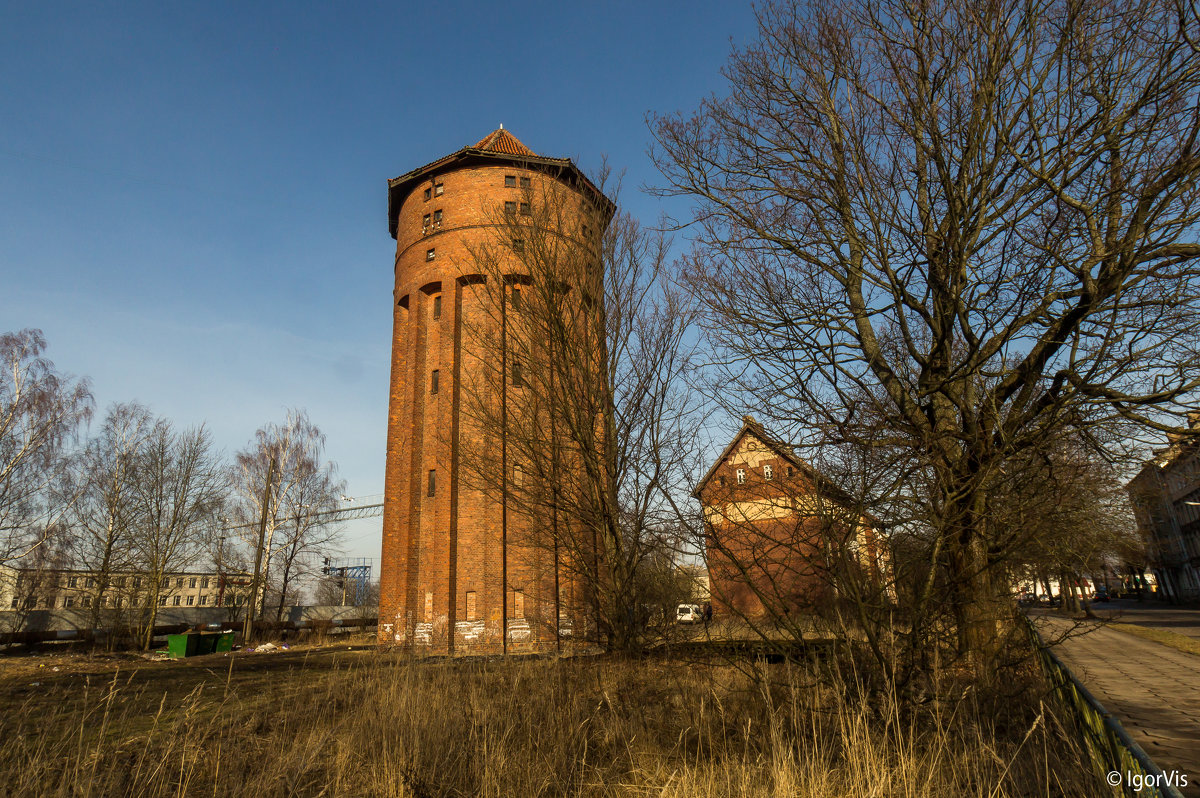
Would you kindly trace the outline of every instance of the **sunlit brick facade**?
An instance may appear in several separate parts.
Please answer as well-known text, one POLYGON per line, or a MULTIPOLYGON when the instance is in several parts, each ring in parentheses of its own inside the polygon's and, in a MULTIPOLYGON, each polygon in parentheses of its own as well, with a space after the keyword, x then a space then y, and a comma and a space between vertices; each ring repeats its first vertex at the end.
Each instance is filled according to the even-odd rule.
MULTIPOLYGON (((600 207, 607 220, 612 205, 569 160, 538 156, 502 128, 475 144, 389 181, 389 229, 396 242, 392 350, 380 595, 380 643, 411 646, 432 654, 540 650, 554 644, 562 632, 558 598, 561 589, 541 550, 520 544, 524 531, 495 488, 486 490, 466 477, 463 456, 492 452, 499 463, 505 442, 474 427, 464 403, 485 388, 483 359, 498 355, 477 350, 466 331, 491 311, 482 290, 498 270, 481 268, 478 253, 504 234, 497 218, 503 213, 529 214, 529 203, 549 194, 577 198, 568 208, 600 207)), ((502 263, 507 291, 521 286, 521 261, 513 255, 511 266, 502 263)), ((520 391, 505 390, 494 402, 520 402, 520 391)))

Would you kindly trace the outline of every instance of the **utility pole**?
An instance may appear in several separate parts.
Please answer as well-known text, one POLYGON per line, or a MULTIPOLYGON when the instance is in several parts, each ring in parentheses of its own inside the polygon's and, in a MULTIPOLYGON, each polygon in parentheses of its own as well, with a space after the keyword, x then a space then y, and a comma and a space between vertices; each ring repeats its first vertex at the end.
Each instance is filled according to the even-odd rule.
POLYGON ((258 595, 261 566, 265 536, 265 530, 270 507, 273 483, 276 466, 276 458, 272 456, 269 465, 263 496, 255 563, 251 587, 251 594, 247 603, 246 619, 243 630, 243 642, 248 644, 252 636, 255 607, 258 595))

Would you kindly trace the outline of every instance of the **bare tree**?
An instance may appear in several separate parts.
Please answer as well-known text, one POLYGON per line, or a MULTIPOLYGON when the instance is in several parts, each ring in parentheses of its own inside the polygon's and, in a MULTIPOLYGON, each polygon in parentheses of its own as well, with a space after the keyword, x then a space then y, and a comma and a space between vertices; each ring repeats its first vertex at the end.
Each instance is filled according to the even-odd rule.
POLYGON ((476 360, 475 378, 463 384, 464 416, 479 435, 462 436, 479 444, 460 455, 463 470, 501 500, 504 510, 518 520, 514 542, 542 554, 544 578, 553 581, 555 635, 564 618, 585 619, 608 647, 622 651, 639 647, 646 624, 647 569, 678 555, 679 525, 694 520, 682 504, 697 466, 702 409, 682 379, 694 363, 690 334, 694 311, 668 278, 667 241, 622 212, 609 221, 603 197, 586 199, 549 181, 524 189, 523 214, 495 212, 491 220, 496 239, 473 250, 474 267, 484 278, 471 286, 481 312, 465 318, 464 331, 476 360))
POLYGON ((215 454, 210 434, 204 426, 176 432, 169 421, 159 418, 150 430, 138 455, 132 500, 137 506, 138 523, 133 541, 133 549, 141 571, 148 580, 140 643, 149 649, 168 573, 185 568, 196 561, 204 550, 205 540, 213 534, 225 499, 228 485, 226 468, 215 454))
MULTIPOLYGON (((104 608, 113 596, 113 578, 116 573, 141 569, 135 555, 134 540, 144 521, 138 514, 144 509, 135 494, 143 450, 156 422, 148 409, 135 403, 113 405, 108 411, 99 434, 91 439, 76 458, 64 488, 59 490, 58 499, 69 507, 67 517, 73 540, 73 562, 87 571, 92 592, 89 603, 90 628, 101 628, 104 608)), ((129 606, 134 606, 134 601, 125 601, 129 606)))
POLYGON ((964 0, 845 0, 833 3, 779 3, 760 11, 760 41, 734 54, 727 69, 730 94, 704 102, 696 114, 656 119, 657 159, 672 193, 697 200, 691 283, 705 304, 712 343, 728 365, 721 376, 727 391, 760 399, 759 409, 812 442, 885 452, 890 465, 870 501, 880 514, 917 526, 955 622, 958 649, 986 668, 1006 609, 993 578, 1000 532, 989 513, 988 494, 999 474, 1068 429, 1083 431, 1125 422, 1171 429, 1200 384, 1197 259, 1200 71, 1194 68, 1196 21, 1169 2, 964 0))
POLYGON ((50 501, 51 486, 62 477, 67 461, 63 454, 82 423, 90 419, 93 404, 87 379, 76 380, 57 371, 52 362, 42 356, 47 344, 40 330, 27 329, 0 335, 0 362, 5 370, 0 382, 0 563, 6 564, 27 554, 46 539, 49 530, 55 526, 70 501, 50 501))
MULTIPOLYGON (((237 454, 234 481, 239 496, 238 517, 248 523, 257 521, 263 513, 263 496, 269 495, 264 543, 262 571, 269 589, 263 589, 258 598, 260 615, 265 614, 269 592, 276 597, 276 620, 281 620, 284 604, 298 577, 306 575, 315 558, 337 547, 341 530, 326 514, 338 508, 339 499, 346 489, 344 481, 338 480, 336 464, 322 461, 325 436, 302 409, 289 411, 283 425, 269 424, 257 431, 255 443, 237 454), (275 476, 269 494, 264 490, 272 458, 276 464, 275 476)), ((255 525, 253 541, 248 533, 244 537, 246 544, 252 551, 257 545, 255 525)))

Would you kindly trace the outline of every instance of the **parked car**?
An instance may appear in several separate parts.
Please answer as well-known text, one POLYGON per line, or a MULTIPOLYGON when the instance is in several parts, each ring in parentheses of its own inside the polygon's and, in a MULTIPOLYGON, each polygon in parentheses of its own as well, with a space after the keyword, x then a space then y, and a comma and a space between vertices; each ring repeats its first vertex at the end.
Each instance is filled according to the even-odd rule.
POLYGON ((1026 591, 1018 595, 1017 600, 1019 606, 1033 606, 1037 604, 1038 600, 1037 595, 1030 591, 1026 591))
POLYGON ((704 621, 703 610, 699 605, 693 604, 681 604, 677 606, 676 617, 676 622, 682 624, 700 623, 704 621))
POLYGON ((1111 597, 1107 587, 1102 585, 1096 587, 1093 597, 1093 601, 1104 602, 1110 601, 1111 597))

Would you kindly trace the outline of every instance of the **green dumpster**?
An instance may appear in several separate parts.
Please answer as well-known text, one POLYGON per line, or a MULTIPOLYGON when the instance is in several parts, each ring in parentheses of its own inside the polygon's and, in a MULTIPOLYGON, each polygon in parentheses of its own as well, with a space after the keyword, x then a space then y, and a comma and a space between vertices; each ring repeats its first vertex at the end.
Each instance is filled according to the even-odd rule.
POLYGON ((195 656, 198 652, 199 636, 193 633, 181 633, 167 636, 168 650, 170 658, 182 658, 191 656, 195 656))
POLYGON ((190 632, 168 636, 168 650, 170 658, 182 658, 209 654, 224 651, 231 651, 234 638, 233 633, 207 632, 190 632))

